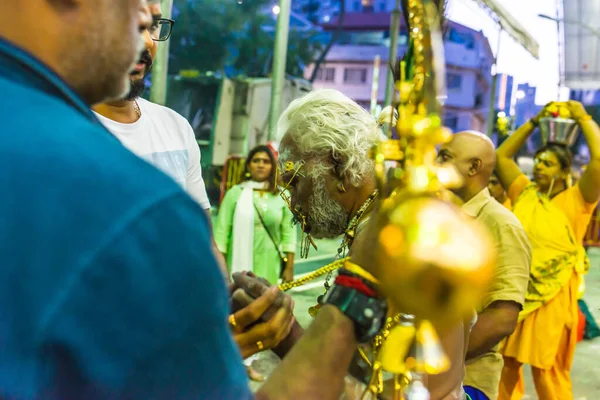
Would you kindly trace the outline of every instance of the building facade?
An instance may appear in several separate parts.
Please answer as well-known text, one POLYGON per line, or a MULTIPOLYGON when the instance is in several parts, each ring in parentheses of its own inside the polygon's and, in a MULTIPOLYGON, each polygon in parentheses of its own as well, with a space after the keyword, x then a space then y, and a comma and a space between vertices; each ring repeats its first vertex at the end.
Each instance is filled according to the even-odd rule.
MULTIPOLYGON (((377 84, 377 104, 382 105, 384 101, 386 80, 389 72, 389 39, 390 17, 389 12, 350 12, 345 15, 343 33, 336 44, 332 47, 320 68, 314 83, 315 88, 331 88, 339 90, 368 109, 372 98, 375 59, 379 57, 381 67, 377 84)), ((449 21, 445 31, 444 42, 446 62, 446 70, 447 98, 445 102, 445 124, 454 131, 469 130, 485 131, 486 126, 491 84, 491 66, 493 62, 493 55, 486 37, 481 33, 456 23, 449 21)), ((398 53, 401 57, 407 49, 408 37, 405 26, 401 26, 398 44, 398 53)), ((326 31, 334 31, 338 25, 335 17, 331 22, 321 26, 326 31)), ((314 66, 309 66, 305 72, 305 77, 310 77, 314 66)), ((387 1, 390 5, 395 6, 395 1, 387 1)))

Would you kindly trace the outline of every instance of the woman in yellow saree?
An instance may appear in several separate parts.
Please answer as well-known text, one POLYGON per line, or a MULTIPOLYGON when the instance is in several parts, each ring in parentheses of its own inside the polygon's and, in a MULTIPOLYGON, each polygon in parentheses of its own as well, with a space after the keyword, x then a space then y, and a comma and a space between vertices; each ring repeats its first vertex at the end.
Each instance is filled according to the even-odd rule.
POLYGON ((545 145, 536 152, 534 162, 534 179, 532 183, 520 170, 512 158, 534 130, 542 113, 516 130, 497 150, 497 169, 499 177, 513 204, 513 211, 525 228, 532 246, 532 260, 526 302, 520 314, 518 325, 513 334, 506 339, 501 348, 505 362, 499 389, 499 400, 521 399, 524 393, 522 364, 530 364, 538 397, 542 400, 572 400, 572 389, 570 371, 576 343, 578 317, 577 298, 578 290, 588 266, 582 243, 590 218, 600 196, 600 129, 579 102, 569 101, 568 106, 572 116, 579 124, 590 150, 590 164, 576 185, 571 186, 569 177, 572 157, 567 147, 556 144, 545 145))

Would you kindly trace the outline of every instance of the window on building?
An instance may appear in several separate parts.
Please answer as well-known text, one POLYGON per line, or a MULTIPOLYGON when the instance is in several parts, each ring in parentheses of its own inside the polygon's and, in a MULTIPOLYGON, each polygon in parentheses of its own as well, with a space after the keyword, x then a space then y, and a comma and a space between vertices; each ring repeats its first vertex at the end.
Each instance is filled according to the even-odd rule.
POLYGON ((460 74, 454 73, 447 73, 446 77, 446 81, 447 87, 450 90, 456 90, 461 88, 462 84, 462 77, 460 74))
POLYGON ((444 119, 444 126, 445 126, 451 130, 454 131, 458 130, 457 129, 458 121, 458 117, 455 115, 447 115, 444 119))
POLYGON ((474 49, 475 45, 475 40, 474 36, 470 33, 466 32, 461 32, 451 27, 448 34, 448 40, 455 43, 464 45, 468 49, 474 49))
POLYGON ((331 82, 335 80, 335 68, 329 67, 330 68, 324 67, 320 67, 318 71, 317 72, 316 80, 324 81, 328 81, 331 82))
POLYGON ((344 83, 353 83, 355 84, 360 83, 365 83, 367 76, 367 68, 345 68, 344 73, 344 83))

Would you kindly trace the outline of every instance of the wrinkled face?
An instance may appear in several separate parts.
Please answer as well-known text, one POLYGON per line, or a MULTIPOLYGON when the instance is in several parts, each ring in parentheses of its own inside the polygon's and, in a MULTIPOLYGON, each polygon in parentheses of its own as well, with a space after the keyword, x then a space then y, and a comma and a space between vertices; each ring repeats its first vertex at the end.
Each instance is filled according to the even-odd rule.
POLYGON ((564 174, 557 156, 552 151, 544 151, 536 156, 534 160, 534 182, 542 189, 546 189, 550 187, 553 179, 558 180, 564 179, 564 174))
POLYGON ((150 29, 143 30, 142 35, 144 45, 144 49, 138 61, 130 75, 131 88, 127 97, 128 100, 132 100, 142 95, 145 88, 145 82, 144 80, 151 70, 154 60, 156 57, 158 46, 158 42, 153 39, 153 36, 156 37, 155 32, 161 29, 157 22, 162 16, 161 7, 160 3, 154 3, 149 5, 149 9, 152 17, 152 24, 150 29))
POLYGON ((505 194, 505 191, 503 187, 500 183, 498 179, 495 175, 492 175, 488 183, 488 188, 491 194, 496 200, 501 201, 502 201, 505 194))
POLYGON ((60 56, 66 80, 70 83, 86 102, 94 104, 107 100, 122 98, 128 93, 130 85, 129 76, 141 51, 141 33, 150 27, 151 21, 148 6, 145 0, 97 0, 79 3, 78 15, 69 22, 70 26, 65 29, 65 40, 60 56))
POLYGON ((334 180, 329 169, 320 168, 314 161, 310 163, 292 156, 284 151, 280 156, 282 173, 280 177, 280 183, 283 187, 288 189, 291 201, 290 207, 297 221, 301 222, 301 215, 306 216, 306 225, 304 231, 317 238, 331 238, 341 235, 346 229, 349 217, 348 213, 333 197, 333 187, 329 183, 334 180))
POLYGON ((251 179, 258 182, 263 182, 269 179, 273 166, 271 160, 266 152, 258 152, 254 154, 248 166, 248 171, 251 175, 251 179))

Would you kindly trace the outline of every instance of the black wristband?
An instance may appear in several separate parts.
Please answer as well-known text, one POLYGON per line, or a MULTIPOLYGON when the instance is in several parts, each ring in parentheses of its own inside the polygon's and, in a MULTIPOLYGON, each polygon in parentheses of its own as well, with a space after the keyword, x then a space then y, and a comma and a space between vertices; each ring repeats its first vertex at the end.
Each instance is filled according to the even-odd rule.
POLYGON ((360 343, 367 343, 377 335, 385 323, 387 312, 387 301, 382 298, 370 297, 356 290, 357 289, 337 285, 333 285, 325 299, 325 303, 333 305, 337 307, 354 322, 356 339, 360 343))

